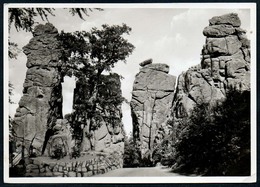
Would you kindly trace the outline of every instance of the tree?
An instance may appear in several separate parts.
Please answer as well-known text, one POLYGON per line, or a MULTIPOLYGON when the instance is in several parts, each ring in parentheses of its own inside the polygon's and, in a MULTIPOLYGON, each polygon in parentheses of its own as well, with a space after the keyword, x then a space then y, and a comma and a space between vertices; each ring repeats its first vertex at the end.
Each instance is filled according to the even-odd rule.
POLYGON ((176 144, 176 149, 174 171, 181 172, 188 174, 194 174, 214 176, 231 175, 250 175, 250 91, 240 92, 233 90, 228 93, 225 101, 219 103, 215 106, 210 106, 204 103, 197 105, 192 112, 187 125, 176 144))
MULTIPOLYGON (((61 32, 59 38, 62 42, 63 47, 65 52, 64 61, 66 61, 64 74, 70 75, 74 74, 76 77, 85 79, 86 76, 91 86, 90 91, 90 95, 94 96, 92 99, 92 104, 94 104, 97 98, 98 88, 102 81, 101 78, 101 74, 105 71, 111 71, 115 64, 120 61, 126 62, 126 58, 131 54, 135 47, 122 36, 125 34, 129 34, 132 29, 125 24, 122 24, 122 26, 118 25, 114 25, 110 26, 106 25, 102 25, 102 29, 93 28, 90 32, 75 32, 74 34, 61 32)), ((93 113, 95 109, 95 106, 93 106, 93 113)))
MULTIPOLYGON (((46 20, 48 21, 48 16, 55 16, 55 9, 53 8, 10 8, 8 9, 9 19, 9 29, 11 28, 12 24, 13 24, 17 31, 23 30, 27 31, 32 32, 35 24, 35 20, 37 16, 40 16, 43 21, 46 20)), ((72 16, 77 15, 82 19, 84 20, 84 16, 89 16, 88 12, 91 11, 92 13, 93 9, 89 8, 68 8, 69 12, 72 16)), ((94 10, 100 10, 98 11, 104 10, 99 8, 95 8, 94 10)))
MULTIPOLYGON (((32 32, 34 27, 34 26, 39 23, 35 21, 37 17, 39 17, 44 21, 48 21, 49 16, 55 16, 55 9, 53 8, 9 8, 8 11, 8 24, 9 32, 13 24, 17 31, 23 30, 27 32, 32 32)), ((93 11, 94 10, 102 11, 104 9, 96 8, 93 9, 89 8, 69 8, 69 13, 73 16, 77 15, 81 19, 85 20, 84 17, 89 15, 88 13, 93 11)), ((10 41, 10 37, 8 43, 9 47, 9 51, 8 52, 9 58, 16 58, 19 52, 21 51, 16 43, 10 41)))
POLYGON ((174 161, 173 156, 174 156, 173 149, 173 143, 172 138, 173 134, 171 132, 171 134, 163 138, 163 139, 160 143, 156 144, 156 145, 152 154, 152 159, 154 160, 154 164, 159 163, 166 166, 168 165, 172 165, 174 161))
MULTIPOLYGON (((11 116, 9 114, 9 142, 13 142, 15 135, 15 133, 13 129, 13 120, 11 116)), ((13 94, 13 90, 14 88, 12 83, 10 82, 8 83, 9 89, 9 104, 14 104, 14 103, 11 98, 11 97, 13 94)))
POLYGON ((115 63, 122 61, 126 62, 126 58, 133 52, 134 46, 126 40, 123 36, 125 34, 129 35, 132 29, 125 24, 119 25, 113 25, 111 26, 104 24, 101 29, 94 28, 89 32, 82 31, 82 32, 67 33, 61 32, 59 38, 62 42, 62 46, 64 47, 65 55, 66 60, 77 69, 78 66, 82 65, 80 73, 81 71, 85 75, 86 71, 90 71, 89 68, 95 73, 97 79, 104 70, 109 71, 113 68, 115 63))
POLYGON ((125 137, 124 153, 123 162, 123 167, 125 168, 129 168, 141 166, 140 165, 141 156, 138 148, 135 142, 134 141, 132 136, 130 136, 130 138, 125 137))
MULTIPOLYGON (((9 120, 9 163, 10 163, 12 167, 13 165, 13 157, 14 157, 13 153, 14 153, 16 149, 15 140, 16 135, 14 130, 13 127, 13 120, 11 116, 10 115, 8 116, 9 120)), ((11 98, 11 97, 13 94, 13 90, 14 88, 12 83, 10 81, 8 84, 9 90, 8 88, 9 94, 9 104, 13 104, 14 103, 11 98)))
MULTIPOLYGON (((64 49, 63 61, 65 62, 63 68, 63 74, 68 76, 75 75, 80 83, 81 90, 85 90, 87 92, 82 95, 80 100, 83 102, 72 116, 72 118, 76 119, 79 114, 89 122, 89 130, 96 130, 98 123, 94 122, 99 118, 103 118, 99 110, 97 110, 97 105, 104 107, 108 112, 108 110, 112 111, 125 100, 121 95, 119 97, 119 92, 115 94, 112 93, 113 87, 117 84, 112 84, 106 81, 107 78, 101 73, 106 72, 110 72, 116 63, 121 61, 126 63, 126 58, 131 54, 135 47, 124 38, 124 34, 130 34, 131 28, 124 24, 120 25, 102 25, 101 29, 94 28, 87 32, 79 32, 69 33, 61 32, 58 38, 61 42, 61 45, 64 49)), ((79 135, 81 130, 78 123, 74 120, 73 126, 76 131, 75 133, 79 135)), ((110 74, 110 81, 115 82, 118 75, 114 75, 110 74)))
POLYGON ((89 43, 88 43, 90 51, 90 55, 91 63, 96 67, 94 68, 98 70, 97 75, 99 75, 105 70, 110 71, 112 67, 113 68, 115 63, 119 61, 126 61, 126 57, 128 57, 132 52, 134 48, 135 47, 124 38, 122 36, 125 34, 129 34, 131 30, 132 29, 125 24, 121 24, 123 26, 115 25, 110 26, 105 24, 106 25, 102 25, 102 29, 93 28, 91 31, 86 33, 85 35, 87 38, 89 43))
POLYGON ((196 105, 191 113, 191 114, 186 122, 188 123, 181 133, 178 140, 177 139, 175 147, 176 149, 175 158, 176 160, 175 171, 181 172, 185 172, 191 174, 195 173, 200 174, 204 171, 205 167, 210 159, 205 158, 206 154, 203 154, 210 150, 208 145, 204 145, 210 142, 212 142, 206 138, 210 138, 210 133, 209 131, 213 128, 207 128, 212 125, 211 121, 209 105, 204 103, 196 105), (203 171, 197 171, 198 169, 203 171))
POLYGON ((238 92, 240 91, 232 90, 227 94, 226 100, 221 104, 217 105, 214 111, 215 122, 218 126, 222 127, 224 145, 225 150, 223 153, 221 162, 224 164, 219 165, 219 170, 224 172, 225 175, 250 175, 250 91, 238 92))
POLYGON ((9 103, 12 104, 14 103, 11 98, 11 97, 13 94, 14 87, 12 83, 9 81, 8 84, 9 90, 8 88, 9 98, 9 103))
MULTIPOLYGON (((35 20, 39 17, 40 17, 42 21, 48 21, 49 16, 55 16, 55 9, 53 8, 9 8, 8 11, 8 21, 9 33, 12 26, 15 27, 16 31, 18 32, 22 30, 26 31, 27 32, 33 32, 35 25, 40 24, 35 20)), ((76 15, 80 17, 79 18, 84 20, 85 16, 89 16, 89 14, 88 13, 93 11, 94 10, 102 11, 104 9, 94 8, 95 9, 87 8, 69 8, 68 10, 71 15, 74 16, 76 15)), ((9 36, 8 46, 9 50, 8 51, 8 55, 10 59, 18 58, 17 57, 18 55, 21 50, 19 49, 17 44, 13 42, 10 41, 10 37, 9 36)), ((9 117, 9 125, 10 127, 12 121, 11 117, 9 117)), ((11 101, 10 104, 12 104, 11 101)))

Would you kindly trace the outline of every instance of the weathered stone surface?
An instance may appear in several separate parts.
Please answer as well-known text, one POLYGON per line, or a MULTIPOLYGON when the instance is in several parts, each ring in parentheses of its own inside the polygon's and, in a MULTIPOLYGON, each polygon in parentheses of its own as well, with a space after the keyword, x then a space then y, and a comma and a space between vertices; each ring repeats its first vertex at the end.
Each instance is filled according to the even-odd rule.
MULTIPOLYGON (((204 29, 203 34, 207 36, 206 43, 202 51, 202 56, 201 65, 196 66, 181 74, 178 78, 176 93, 172 108, 175 132, 178 132, 178 128, 181 129, 180 125, 185 124, 184 119, 190 115, 190 111, 199 103, 209 103, 213 106, 218 101, 225 98, 227 92, 231 89, 236 89, 241 91, 250 90, 250 43, 245 34, 245 31, 239 27, 241 23, 237 15, 235 14, 228 14, 223 16, 213 17, 210 21, 210 25, 204 29)), ((178 134, 176 134, 174 138, 178 138, 178 134)))
POLYGON ((235 27, 240 27, 241 23, 240 18, 239 20, 238 14, 234 13, 229 13, 231 14, 227 14, 220 16, 216 16, 210 19, 209 22, 210 25, 217 25, 224 24, 231 25, 235 27))
POLYGON ((172 76, 169 75, 164 72, 144 67, 140 71, 135 77, 134 86, 133 90, 138 91, 143 91, 147 90, 172 92, 174 89, 175 82, 171 81, 173 80, 172 76))
POLYGON ((68 173, 68 177, 76 177, 76 172, 71 171, 69 172, 68 173))
MULTIPOLYGON (((33 32, 33 37, 27 45, 23 48, 24 52, 27 56, 27 65, 28 69, 24 83, 23 97, 21 99, 14 119, 15 123, 14 128, 18 136, 26 139, 29 146, 31 140, 33 140, 33 148, 37 150, 37 154, 40 154, 47 143, 47 148, 44 153, 50 156, 54 156, 53 154, 58 147, 62 147, 63 152, 63 156, 70 154, 72 146, 72 135, 70 132, 68 123, 61 124, 62 118, 62 90, 61 83, 63 80, 63 75, 61 72, 62 61, 60 59, 63 53, 63 49, 60 43, 57 39, 58 33, 57 29, 49 23, 45 25, 38 25, 33 32), (47 138, 45 142, 45 133, 47 138)), ((123 124, 121 123, 122 113, 120 104, 105 107, 97 102, 97 110, 102 113, 101 119, 93 121, 98 127, 94 129, 90 127, 90 121, 86 119, 87 113, 85 107, 92 96, 89 91, 88 82, 85 83, 80 81, 75 90, 74 106, 76 113, 74 120, 83 130, 83 134, 82 151, 87 151, 93 149, 99 151, 108 150, 110 153, 116 150, 123 152, 124 146, 120 143, 124 141, 124 135, 123 124), (109 116, 114 118, 108 122, 109 116)), ((117 97, 121 98, 121 88, 120 77, 116 74, 102 77, 102 84, 109 86, 103 89, 99 88, 104 95, 100 94, 103 100, 113 99, 113 97, 117 97)))
POLYGON ((34 36, 30 41, 25 47, 23 47, 24 52, 27 56, 27 67, 29 68, 33 66, 40 66, 57 67, 61 66, 61 65, 59 61, 61 57, 62 53, 61 52, 61 47, 59 43, 56 38, 58 34, 57 30, 52 24, 48 23, 44 25, 38 25, 35 29, 33 34, 34 36))
POLYGON ((95 132, 95 138, 98 142, 99 141, 105 137, 109 132, 108 133, 108 129, 104 121, 102 121, 101 123, 100 121, 100 126, 101 124, 100 128, 98 128, 95 132))
POLYGON ((206 27, 205 27, 203 31, 203 34, 208 37, 223 37, 234 34, 236 31, 236 29, 231 25, 214 25, 206 27))
POLYGON ((169 66, 165 64, 148 64, 140 69, 140 72, 136 75, 133 87, 132 97, 131 104, 131 109, 133 121, 133 131, 135 140, 139 146, 142 158, 147 158, 151 156, 153 152, 154 147, 169 133, 169 128, 166 122, 170 116, 170 110, 174 94, 175 85, 176 77, 167 74, 169 71, 169 66))
POLYGON ((250 48, 250 40, 248 40, 246 34, 241 34, 239 35, 238 36, 238 37, 241 43, 242 43, 242 47, 249 48, 250 48))
POLYGON ((36 66, 29 68, 26 73, 26 79, 23 86, 24 86, 24 88, 35 86, 46 87, 51 87, 56 85, 60 83, 61 82, 61 78, 59 73, 57 70, 57 68, 49 67, 42 68, 37 66, 36 66))
MULTIPOLYGON (((158 63, 154 64, 149 64, 145 66, 145 69, 149 68, 150 69, 156 70, 157 71, 161 71, 167 74, 169 73, 169 66, 167 64, 163 64, 158 63)), ((141 69, 140 71, 142 71, 141 69)))
MULTIPOLYGON (((51 136, 48 142, 49 143, 48 152, 48 156, 55 157, 55 152, 56 150, 61 148, 61 157, 63 157, 71 154, 73 145, 71 129, 69 122, 65 119, 57 119, 57 120, 54 127, 53 126, 52 130, 54 133, 55 134, 51 136)), ((65 166, 65 163, 61 163, 60 166, 65 166)))
POLYGON ((221 38, 207 38, 206 41, 206 48, 207 52, 204 54, 220 55, 232 55, 239 51, 240 47, 241 49, 242 44, 239 40, 237 36, 230 35, 232 36, 229 36, 221 38))
POLYGON ((99 152, 92 153, 94 154, 95 158, 91 158, 85 157, 86 160, 82 160, 82 157, 80 160, 76 160, 72 159, 71 160, 67 159, 66 158, 64 162, 60 162, 54 161, 57 162, 54 169, 48 169, 51 165, 51 164, 47 158, 41 157, 36 158, 31 162, 35 162, 37 164, 32 164, 26 165, 26 172, 25 176, 42 177, 47 177, 47 176, 51 177, 55 176, 60 177, 89 177, 96 174, 102 174, 113 169, 122 168, 123 166, 123 156, 119 152, 115 152, 108 154, 109 153, 99 152), (85 164, 88 163, 87 165, 85 164))
POLYGON ((153 60, 151 59, 147 59, 149 60, 146 60, 140 63, 139 65, 142 67, 147 66, 145 65, 151 64, 153 60))
POLYGON ((46 34, 57 34, 58 32, 58 30, 51 24, 47 24, 45 25, 39 25, 36 27, 35 28, 33 32, 33 35, 36 36, 40 36, 46 34))
POLYGON ((193 68, 190 68, 187 72, 183 73, 179 76, 176 91, 176 97, 174 101, 173 109, 173 113, 175 118, 182 118, 188 116, 191 109, 197 104, 204 102, 208 103, 212 103, 225 97, 223 91, 223 89, 219 88, 215 83, 213 78, 211 69, 200 69, 200 66, 197 67, 197 69, 193 68))
POLYGON ((18 137, 25 138, 26 140, 26 146, 28 146, 33 139, 32 145, 37 154, 41 154, 42 147, 46 130, 56 118, 62 118, 62 103, 61 84, 62 78, 59 67, 61 66, 60 58, 62 54, 62 48, 59 41, 57 39, 58 31, 52 24, 48 23, 44 25, 39 25, 35 27, 34 36, 27 45, 23 48, 24 52, 27 56, 27 65, 28 69, 26 74, 26 78, 24 82, 24 86, 23 95, 19 102, 19 107, 16 112, 14 120, 14 129, 18 137))
POLYGON ((229 77, 233 78, 237 78, 241 77, 241 75, 245 74, 247 70, 246 69, 246 63, 241 59, 232 59, 232 60, 227 62, 226 65, 226 76, 229 77))

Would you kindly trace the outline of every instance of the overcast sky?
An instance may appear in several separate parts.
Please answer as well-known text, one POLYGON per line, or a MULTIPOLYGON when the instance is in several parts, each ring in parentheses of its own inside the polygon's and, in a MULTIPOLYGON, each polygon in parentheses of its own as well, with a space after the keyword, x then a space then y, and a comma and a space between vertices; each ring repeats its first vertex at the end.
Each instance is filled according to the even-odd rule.
MULTIPOLYGON (((250 9, 233 9, 183 8, 176 9, 172 8, 105 8, 104 11, 97 11, 91 12, 89 17, 84 21, 76 16, 72 17, 67 10, 61 9, 56 9, 55 13, 56 17, 49 17, 49 21, 60 31, 71 32, 84 30, 88 31, 93 27, 99 27, 103 24, 120 24, 125 23, 133 29, 127 38, 136 48, 131 56, 127 59, 127 63, 119 62, 112 71, 120 74, 125 78, 121 81, 123 95, 127 100, 131 101, 131 93, 135 75, 139 72, 139 63, 149 58, 153 58, 153 63, 167 63, 170 67, 170 74, 177 76, 183 71, 187 70, 191 66, 196 65, 200 63, 200 55, 202 47, 205 42, 205 38, 202 33, 204 27, 208 26, 208 21, 211 17, 221 15, 232 12, 238 13, 242 23, 241 27, 249 32, 250 30, 250 9)), ((11 116, 13 116, 18 106, 18 103, 22 95, 22 90, 26 72, 26 57, 21 51, 17 59, 12 59, 9 63, 9 78, 15 88, 12 99, 15 103, 10 106, 9 111, 11 116)), ((74 79, 65 79, 63 86, 64 110, 64 114, 72 112, 72 97, 74 86, 74 79)), ((32 33, 27 33, 22 31, 17 32, 13 27, 10 32, 10 37, 12 42, 16 42, 20 48, 27 44, 32 37, 32 33)), ((123 123, 128 134, 132 129, 132 120, 130 114, 130 108, 127 104, 123 104, 123 123)), ((40 19, 40 23, 44 23, 40 19)))

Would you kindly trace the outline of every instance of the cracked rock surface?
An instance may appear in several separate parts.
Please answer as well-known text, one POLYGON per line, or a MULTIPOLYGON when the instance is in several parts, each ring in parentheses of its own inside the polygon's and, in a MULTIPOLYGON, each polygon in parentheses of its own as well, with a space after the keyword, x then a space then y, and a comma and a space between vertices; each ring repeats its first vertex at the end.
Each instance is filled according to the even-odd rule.
POLYGON ((169 66, 165 64, 153 64, 151 59, 147 61, 140 63, 140 72, 136 75, 133 87, 132 97, 131 104, 131 109, 133 121, 133 135, 139 147, 141 154, 141 158, 149 158, 153 152, 155 146, 161 142, 168 134, 169 136, 170 128, 167 123, 170 116, 171 111, 170 111, 173 99, 175 87, 176 77, 168 74, 169 70, 169 66))
POLYGON ((142 158, 150 158, 157 143, 167 138, 167 134, 172 134, 172 140, 175 141, 178 139, 178 133, 182 132, 186 117, 190 116, 190 112, 197 104, 204 103, 208 103, 212 105, 226 97, 226 93, 232 89, 243 91, 250 90, 250 42, 246 36, 246 31, 240 28, 241 22, 237 14, 233 13, 214 17, 209 20, 209 25, 203 31, 204 36, 206 36, 206 42, 202 50, 202 56, 200 64, 190 68, 185 72, 179 75, 176 88, 175 87, 175 77, 168 74, 170 68, 164 64, 153 64, 151 59, 145 61, 140 64, 141 68, 139 73, 136 76, 133 88, 131 105, 133 122, 133 135, 141 152, 142 158), (172 128, 169 124, 173 124, 172 128))
POLYGON ((241 23, 237 14, 232 13, 221 16, 214 17, 209 20, 209 25, 204 29, 203 33, 206 37, 206 43, 203 47, 201 64, 191 68, 179 76, 176 90, 176 94, 172 108, 175 128, 177 128, 181 122, 183 117, 188 116, 191 109, 197 104, 204 102, 212 104, 217 101, 224 98, 229 89, 234 89, 242 91, 250 90, 250 42, 247 38, 244 30, 240 28, 241 23))
POLYGON ((62 77, 60 71, 61 62, 59 60, 62 54, 62 49, 59 42, 56 38, 58 31, 52 24, 48 23, 44 25, 37 25, 34 31, 33 37, 27 45, 23 48, 24 52, 27 56, 27 68, 26 77, 23 86, 23 95, 19 101, 19 105, 14 118, 14 129, 18 137, 26 139, 25 140, 26 145, 29 145, 33 138, 33 145, 36 149, 38 154, 40 154, 43 143, 46 130, 48 129, 57 118, 62 118, 62 92, 61 85, 62 77))

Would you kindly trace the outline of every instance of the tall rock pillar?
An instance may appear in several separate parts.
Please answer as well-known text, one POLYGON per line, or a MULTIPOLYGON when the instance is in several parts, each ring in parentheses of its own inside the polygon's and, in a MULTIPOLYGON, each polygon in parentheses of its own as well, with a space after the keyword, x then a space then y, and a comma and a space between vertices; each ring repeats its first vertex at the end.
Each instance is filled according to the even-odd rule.
POLYGON ((210 69, 212 79, 216 87, 226 90, 232 88, 243 91, 244 90, 250 90, 250 42, 246 36, 246 31, 240 28, 241 22, 237 14, 232 13, 221 16, 216 16, 209 20, 209 26, 204 29, 203 33, 206 37, 206 43, 202 51, 202 58, 201 65, 203 69, 210 69))
POLYGON ((241 91, 250 90, 250 42, 246 37, 246 31, 240 28, 241 22, 237 14, 232 13, 214 17, 209 20, 209 26, 205 27, 203 33, 206 37, 206 43, 203 47, 201 64, 195 66, 184 72, 178 77, 178 81, 176 89, 176 94, 173 106, 174 126, 176 134, 175 136, 178 140, 178 132, 182 131, 183 118, 189 116, 190 111, 198 104, 203 103, 209 103, 213 105, 215 102, 225 98, 228 91, 232 89, 241 91))
POLYGON ((161 142, 163 138, 170 134, 171 127, 167 123, 170 116, 172 103, 174 95, 174 91, 175 87, 176 77, 168 74, 169 70, 169 66, 165 64, 153 64, 151 59, 141 63, 140 72, 136 75, 133 87, 132 97, 131 104, 131 110, 133 122, 133 135, 134 139, 138 146, 141 154, 142 159, 147 158, 152 160, 152 154, 156 146, 161 142))
POLYGON ((27 68, 26 77, 23 86, 23 95, 19 101, 19 105, 14 118, 14 129, 19 140, 24 141, 27 148, 31 143, 37 150, 40 155, 44 139, 46 130, 55 122, 57 118, 62 118, 62 90, 61 83, 62 79, 61 72, 61 63, 60 59, 62 55, 62 47, 57 39, 58 33, 57 29, 52 24, 48 23, 47 24, 36 26, 33 33, 33 37, 27 45, 23 48, 24 52, 27 56, 27 68))

